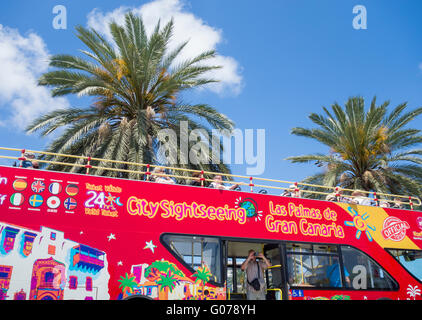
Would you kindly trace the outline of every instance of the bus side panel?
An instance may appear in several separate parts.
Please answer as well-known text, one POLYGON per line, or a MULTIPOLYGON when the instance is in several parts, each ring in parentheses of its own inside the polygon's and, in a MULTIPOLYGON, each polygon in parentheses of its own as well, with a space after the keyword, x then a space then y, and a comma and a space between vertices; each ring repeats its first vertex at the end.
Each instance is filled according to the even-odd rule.
POLYGON ((224 286, 219 287, 208 283, 210 276, 200 277, 180 263, 160 242, 160 236, 165 231, 172 232, 177 231, 189 233, 193 230, 191 225, 185 226, 177 220, 173 227, 168 219, 161 219, 153 204, 146 206, 139 200, 152 194, 159 202, 171 194, 161 192, 160 186, 154 184, 60 173, 0 167, 0 282, 1 288, 0 299, 41 300, 60 300, 67 299, 90 300, 124 299, 134 295, 156 299, 225 299, 226 291, 224 286), (137 200, 130 203, 130 198, 137 200))
POLYGON ((144 296, 156 299, 225 299, 225 286, 211 285, 213 276, 204 266, 194 271, 186 269, 160 242, 160 234, 167 233, 235 238, 351 245, 367 253, 396 278, 400 286, 400 298, 406 298, 408 286, 420 288, 420 283, 406 273, 383 248, 400 248, 419 249, 422 238, 417 236, 422 230, 417 220, 421 213, 411 215, 406 211, 357 206, 321 201, 175 185, 165 185, 153 183, 29 169, 0 167, 0 271, 1 299, 121 299, 134 295, 144 296))

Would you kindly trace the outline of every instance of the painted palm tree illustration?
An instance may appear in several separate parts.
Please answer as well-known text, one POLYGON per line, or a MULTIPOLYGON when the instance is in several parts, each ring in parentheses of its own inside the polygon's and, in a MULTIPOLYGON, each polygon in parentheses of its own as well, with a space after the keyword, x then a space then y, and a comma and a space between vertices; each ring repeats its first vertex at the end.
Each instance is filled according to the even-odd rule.
POLYGON ((212 277, 212 274, 209 269, 207 265, 203 264, 202 266, 198 268, 194 274, 191 276, 195 278, 195 282, 199 281, 202 285, 202 297, 204 300, 205 296, 204 292, 205 284, 205 283, 209 282, 212 277))
MULTIPOLYGON (((172 38, 174 25, 172 20, 161 28, 159 21, 151 34, 147 34, 141 17, 129 12, 125 17, 125 23, 122 27, 113 21, 109 26, 113 41, 109 41, 95 30, 80 26, 76 28, 76 35, 88 49, 82 50, 80 56, 64 54, 52 55, 49 66, 56 69, 41 75, 38 85, 51 87, 53 96, 75 95, 91 97, 93 101, 92 106, 53 111, 34 120, 27 128, 28 133, 38 132, 43 136, 49 135, 61 128, 65 130, 49 145, 46 151, 65 154, 79 155, 130 162, 149 164, 160 164, 167 158, 172 166, 202 170, 229 172, 228 166, 213 161, 213 152, 201 154, 209 160, 193 163, 181 152, 168 152, 168 150, 180 150, 181 139, 185 136, 186 127, 189 132, 198 128, 211 135, 211 129, 219 129, 225 132, 231 132, 235 125, 228 117, 207 104, 191 104, 183 102, 183 93, 219 81, 208 76, 209 72, 221 67, 210 65, 210 60, 216 56, 215 50, 206 51, 194 57, 181 61, 180 54, 188 42, 181 43, 176 49, 170 50, 168 45, 172 38), (171 129, 177 138, 163 142, 159 135, 162 129, 171 129)), ((90 164, 118 169, 143 170, 138 166, 105 162, 94 162, 90 164)), ((79 171, 78 167, 50 165, 50 168, 65 171, 79 171)), ((119 170, 105 171, 98 169, 96 174, 115 176, 119 174, 119 170)), ((68 162, 81 162, 73 158, 62 157, 68 162)), ((129 173, 130 178, 139 178, 138 174, 129 173)), ((51 159, 51 155, 44 158, 51 159)))
POLYGON ((120 282, 119 288, 121 288, 123 293, 126 291, 129 291, 129 293, 133 293, 133 288, 137 286, 137 284, 135 280, 135 276, 131 276, 126 273, 124 277, 122 276, 119 277, 121 278, 117 281, 120 282))
POLYGON ((171 293, 174 289, 180 282, 177 275, 173 274, 171 270, 170 269, 167 273, 163 273, 160 275, 160 279, 155 282, 159 285, 159 292, 163 291, 164 295, 165 296, 160 296, 160 300, 168 300, 168 296, 169 292, 171 293))
POLYGON ((416 297, 421 295, 421 291, 416 284, 415 286, 409 285, 407 289, 407 294, 415 300, 416 300, 416 297))
POLYGON ((344 188, 380 192, 394 194, 402 194, 420 196, 422 192, 422 150, 419 145, 422 141, 421 130, 407 126, 422 113, 421 107, 409 111, 406 103, 402 103, 388 112, 389 101, 377 106, 375 97, 366 110, 363 97, 354 97, 349 99, 343 107, 334 102, 330 109, 323 107, 324 114, 312 113, 309 118, 317 127, 310 129, 299 127, 292 129, 292 134, 313 139, 328 147, 327 153, 323 153, 295 156, 286 158, 294 163, 314 163, 324 171, 307 178, 302 182, 329 186, 333 187, 339 185, 344 188))

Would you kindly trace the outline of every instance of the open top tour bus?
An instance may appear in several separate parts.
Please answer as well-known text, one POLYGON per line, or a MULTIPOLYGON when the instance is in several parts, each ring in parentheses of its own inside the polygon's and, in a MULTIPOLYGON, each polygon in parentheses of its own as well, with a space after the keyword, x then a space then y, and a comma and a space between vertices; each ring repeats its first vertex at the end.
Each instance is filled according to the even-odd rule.
MULTIPOLYGON (((248 189, 244 192, 196 187, 185 184, 162 184, 149 181, 152 166, 137 163, 140 180, 94 176, 102 162, 114 162, 110 172, 122 175, 131 172, 123 162, 16 149, 0 148, 5 152, 22 152, 16 156, 0 156, 4 159, 23 161, 25 152, 37 153, 41 164, 51 163, 66 168, 76 168, 77 174, 29 168, 0 166, 0 300, 58 300, 67 299, 90 300, 125 299, 246 300, 244 274, 240 268, 250 249, 263 252, 272 265, 266 272, 267 300, 302 299, 362 300, 367 299, 421 299, 422 257, 422 212, 413 210, 422 203, 418 198, 398 196, 406 209, 385 208, 379 205, 381 198, 392 201, 393 195, 365 194, 374 202, 374 206, 367 206, 259 193, 256 187, 276 190, 278 194, 287 187, 279 186, 289 182, 268 179, 226 175, 237 180, 245 178, 246 182, 236 182, 248 189), (68 157, 78 158, 77 163, 64 163, 68 157), (256 185, 260 181, 268 182, 266 186, 256 185)), ((334 188, 299 184, 302 194, 326 194, 334 188)), ((170 178, 187 179, 193 171, 174 169, 170 178)), ((201 172, 201 184, 209 180, 215 173, 201 172)))

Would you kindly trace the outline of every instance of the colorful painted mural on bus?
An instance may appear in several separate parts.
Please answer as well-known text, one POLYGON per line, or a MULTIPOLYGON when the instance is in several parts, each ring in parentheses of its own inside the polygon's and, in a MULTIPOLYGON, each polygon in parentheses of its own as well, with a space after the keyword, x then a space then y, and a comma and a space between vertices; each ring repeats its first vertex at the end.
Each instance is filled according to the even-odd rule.
POLYGON ((212 279, 212 275, 207 266, 203 265, 197 269, 189 278, 173 263, 163 260, 158 260, 148 264, 143 264, 132 266, 130 275, 127 273, 118 280, 119 286, 122 290, 121 298, 124 299, 133 296, 139 296, 148 297, 157 300, 225 300, 226 289, 213 286, 208 286, 207 283, 212 279))

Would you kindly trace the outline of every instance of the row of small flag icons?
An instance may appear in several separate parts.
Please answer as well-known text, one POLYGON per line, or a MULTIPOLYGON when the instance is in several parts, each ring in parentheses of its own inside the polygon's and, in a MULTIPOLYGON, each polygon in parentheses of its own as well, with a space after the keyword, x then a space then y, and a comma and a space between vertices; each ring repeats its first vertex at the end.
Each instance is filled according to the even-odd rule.
MULTIPOLYGON (((35 180, 31 185, 31 190, 36 193, 41 193, 46 189, 46 185, 43 181, 39 180, 35 180)), ((25 190, 28 186, 28 182, 23 179, 16 179, 13 183, 13 189, 20 192, 25 190)), ((48 190, 51 194, 56 195, 62 192, 63 188, 61 184, 57 182, 53 182, 48 185, 48 190)), ((68 184, 65 189, 66 194, 70 196, 74 196, 78 194, 79 190, 78 186, 75 184, 68 184)))
MULTIPOLYGON (((44 198, 38 194, 34 194, 29 197, 28 202, 31 207, 38 208, 44 203, 44 198)), ((19 193, 13 193, 10 198, 10 203, 15 206, 21 206, 25 202, 25 198, 23 194, 19 193)), ((60 206, 61 202, 60 198, 56 196, 49 196, 46 201, 47 206, 52 209, 56 209, 60 206)), ((77 205, 76 199, 69 197, 63 202, 64 207, 68 210, 74 210, 77 205)))

